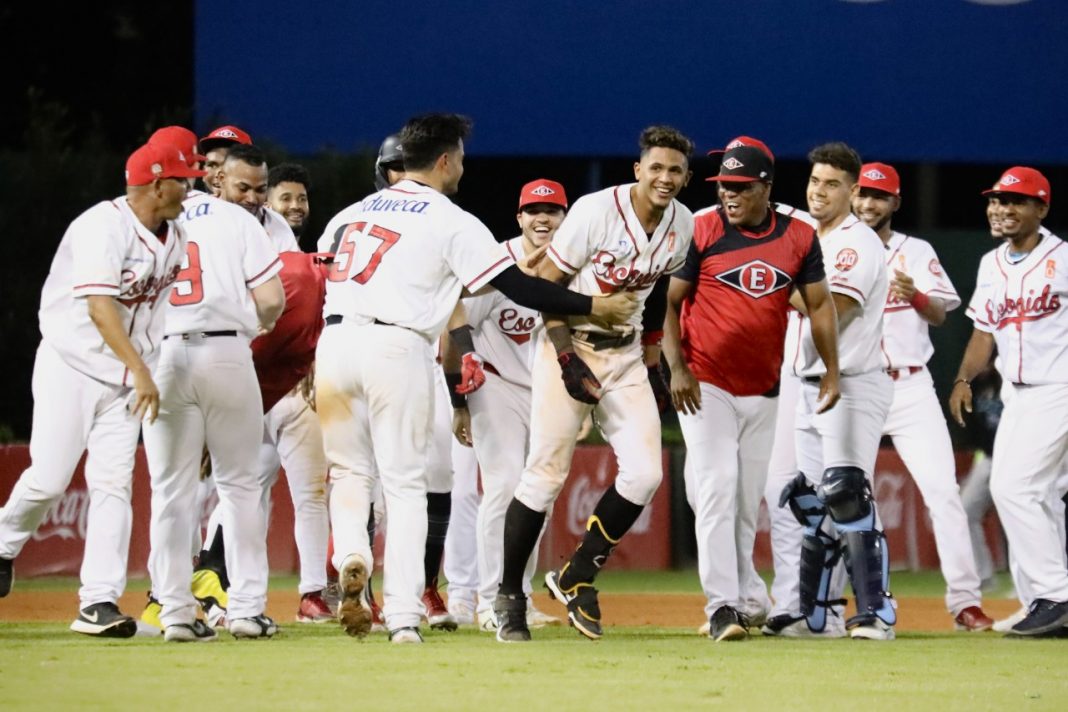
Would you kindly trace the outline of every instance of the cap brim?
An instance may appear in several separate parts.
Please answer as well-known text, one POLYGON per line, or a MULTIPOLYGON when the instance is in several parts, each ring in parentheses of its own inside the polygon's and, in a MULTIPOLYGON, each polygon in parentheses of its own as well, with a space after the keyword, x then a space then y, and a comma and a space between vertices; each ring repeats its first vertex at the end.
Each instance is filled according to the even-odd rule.
POLYGON ((1050 201, 1049 201, 1048 197, 1045 197, 1017 191, 1001 189, 990 189, 982 191, 981 195, 986 196, 1005 194, 1021 196, 1038 200, 1048 205, 1050 201))
POLYGON ((704 179, 708 182, 724 182, 733 183, 756 182, 762 182, 769 181, 771 178, 762 178, 742 176, 732 175, 719 175, 704 179))
POLYGON ((202 162, 206 160, 206 156, 196 153, 187 156, 187 161, 202 162))
POLYGON ((866 185, 862 183, 858 183, 858 189, 870 190, 885 194, 885 195, 898 197, 899 193, 894 192, 886 190, 883 188, 872 185, 866 185))
POLYGON ((200 150, 206 153, 221 147, 229 147, 240 143, 237 139, 218 138, 203 138, 198 141, 200 150))

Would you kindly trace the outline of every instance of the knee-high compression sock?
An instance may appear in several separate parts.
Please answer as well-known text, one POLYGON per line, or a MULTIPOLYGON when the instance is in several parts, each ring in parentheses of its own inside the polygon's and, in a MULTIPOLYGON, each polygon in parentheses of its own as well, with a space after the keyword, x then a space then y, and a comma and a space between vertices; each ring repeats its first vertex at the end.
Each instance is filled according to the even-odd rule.
POLYGON ((202 550, 196 568, 200 570, 208 569, 214 571, 219 577, 222 588, 227 591, 229 587, 225 558, 225 549, 222 525, 216 528, 215 535, 207 550, 202 550))
POLYGON ((504 528, 503 570, 499 593, 506 595, 522 595, 525 568, 540 535, 546 514, 531 509, 513 497, 506 513, 504 528))
POLYGON ((424 563, 426 587, 436 587, 443 556, 445 543, 451 512, 451 493, 427 493, 427 506, 428 524, 424 563))
POLYGON ((587 529, 582 541, 562 573, 560 582, 561 588, 568 589, 579 583, 591 583, 615 547, 641 514, 644 507, 629 501, 619 494, 613 484, 605 493, 596 506, 587 523, 587 529))

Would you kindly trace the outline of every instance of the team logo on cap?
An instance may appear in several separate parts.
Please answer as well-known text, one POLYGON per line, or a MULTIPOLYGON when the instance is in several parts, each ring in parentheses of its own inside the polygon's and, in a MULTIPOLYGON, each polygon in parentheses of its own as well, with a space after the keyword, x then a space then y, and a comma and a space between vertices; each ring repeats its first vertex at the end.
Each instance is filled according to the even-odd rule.
POLYGON ((886 180, 886 176, 882 172, 877 169, 873 168, 864 173, 863 172, 863 176, 873 181, 886 180))
POLYGON ((536 196, 543 197, 555 194, 555 191, 546 185, 543 184, 538 186, 530 191, 531 194, 536 196))
POLYGON ((225 138, 237 140, 238 138, 237 134, 233 131, 229 129, 222 129, 215 132, 214 136, 221 138, 225 138))
POLYGON ((739 140, 734 140, 727 145, 726 150, 730 150, 735 148, 742 147, 746 146, 746 144, 739 140))
POLYGON ((151 166, 151 171, 154 175, 159 176, 163 171, 161 164, 157 163, 153 163, 151 166))
POLYGON ((743 163, 734 157, 730 157, 723 161, 722 166, 729 170, 735 170, 739 168, 744 167, 744 163, 743 163))
POLYGON ((1021 182, 1022 180, 1013 175, 1009 174, 1002 177, 1000 182, 1003 187, 1010 186, 1021 182))
POLYGON ((723 273, 716 275, 716 279, 741 292, 755 299, 767 296, 788 286, 791 282, 791 278, 783 271, 761 260, 754 260, 723 273))

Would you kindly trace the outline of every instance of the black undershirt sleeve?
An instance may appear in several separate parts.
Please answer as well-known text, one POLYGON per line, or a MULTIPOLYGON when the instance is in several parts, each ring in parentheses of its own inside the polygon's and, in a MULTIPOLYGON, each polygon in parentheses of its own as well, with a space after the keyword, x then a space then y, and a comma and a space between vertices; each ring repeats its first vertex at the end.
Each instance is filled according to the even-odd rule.
POLYGON ((817 282, 825 278, 825 274, 822 251, 819 239, 813 230, 810 248, 803 260, 800 271, 796 279, 796 284, 807 284, 817 282))
POLYGON ((655 283, 645 302, 642 317, 642 329, 645 334, 663 331, 663 327, 666 311, 668 284, 671 276, 665 274, 655 283))
POLYGON ((490 284, 514 302, 528 308, 547 313, 565 315, 585 316, 590 314, 593 304, 592 297, 574 292, 560 285, 538 278, 526 275, 517 266, 512 265, 490 280, 490 284))

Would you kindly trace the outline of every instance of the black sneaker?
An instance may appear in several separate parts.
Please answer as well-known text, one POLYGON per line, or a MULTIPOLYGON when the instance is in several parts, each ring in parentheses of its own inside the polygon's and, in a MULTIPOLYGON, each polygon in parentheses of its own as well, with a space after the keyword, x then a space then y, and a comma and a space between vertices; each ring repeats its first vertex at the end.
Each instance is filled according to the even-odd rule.
POLYGON ((497 620, 496 638, 498 642, 528 642, 532 639, 527 620, 527 600, 524 594, 512 595, 498 594, 494 601, 493 610, 497 620))
POLYGON ((0 557, 0 598, 7 596, 11 591, 14 581, 13 560, 0 557))
POLYGON ((1035 599, 1032 603, 1026 617, 1010 629, 1007 636, 1042 636, 1055 632, 1068 625, 1068 601, 1057 602, 1046 599, 1035 599))
POLYGON ((164 640, 167 642, 212 642, 216 640, 218 636, 214 630, 199 619, 190 624, 176 624, 167 626, 164 632, 164 640))
POLYGON ((762 634, 768 636, 780 636, 786 628, 799 621, 804 620, 804 617, 787 613, 783 613, 767 618, 761 629, 762 634))
POLYGON ((565 590, 560 585, 560 572, 551 571, 545 575, 545 585, 552 597, 567 606, 569 621, 581 634, 592 640, 598 640, 603 634, 600 619, 601 615, 597 596, 598 592, 591 583, 580 582, 565 590))
POLYGON ((134 636, 137 631, 136 619, 121 613, 116 604, 111 602, 101 602, 89 606, 81 610, 79 616, 69 627, 72 631, 95 636, 117 638, 129 638, 134 636))
POLYGON ((717 609, 710 618, 710 628, 708 637, 716 642, 742 640, 748 637, 748 626, 744 617, 731 606, 724 605, 717 609))

